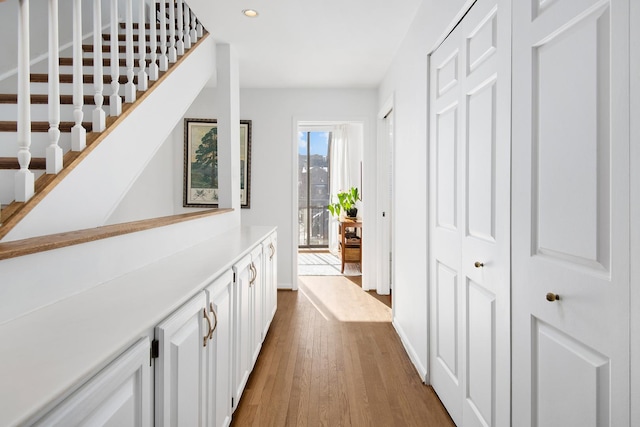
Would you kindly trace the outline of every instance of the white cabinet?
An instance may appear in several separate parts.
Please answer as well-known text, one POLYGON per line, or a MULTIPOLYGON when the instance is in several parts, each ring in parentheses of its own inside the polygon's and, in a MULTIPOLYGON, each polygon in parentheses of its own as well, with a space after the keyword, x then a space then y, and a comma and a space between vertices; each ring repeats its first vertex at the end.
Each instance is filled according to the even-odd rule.
POLYGON ((274 233, 262 243, 263 253, 263 274, 264 286, 263 299, 264 303, 263 308, 263 323, 262 340, 264 340, 276 311, 277 307, 277 234, 274 233))
POLYGON ((207 425, 218 427, 230 426, 232 413, 232 321, 233 273, 229 270, 206 288, 210 313, 214 320, 213 332, 208 347, 208 364, 207 425))
MULTIPOLYGON (((219 267, 210 272, 205 268, 186 281, 197 285, 184 287, 183 294, 173 291, 183 283, 168 282, 163 285, 165 289, 171 289, 171 296, 164 299, 164 308, 161 313, 168 316, 152 330, 147 323, 137 329, 147 328, 143 335, 150 335, 137 342, 76 390, 68 392, 31 417, 29 425, 144 427, 187 426, 228 427, 258 356, 275 310, 277 279, 276 234, 262 234, 242 250, 243 257, 235 256, 225 262, 226 271, 219 267), (176 296, 187 301, 174 310, 176 296), (235 262, 232 269, 227 268, 230 262, 235 262)), ((157 293, 149 292, 136 305, 154 314, 153 307, 159 300, 157 293)), ((150 275, 162 280, 162 276, 151 270, 150 275)), ((119 323, 130 327, 131 322, 118 319, 119 323)))
POLYGON ((159 351, 155 366, 155 425, 159 427, 170 426, 204 426, 206 418, 206 371, 207 346, 212 325, 211 317, 207 309, 205 292, 201 291, 164 321, 156 327, 156 337, 159 351))
POLYGON ((37 422, 34 424, 40 426, 77 426, 81 425, 123 427, 151 427, 152 406, 151 401, 152 379, 150 374, 149 357, 150 344, 148 338, 143 338, 126 351, 88 382, 37 422))
POLYGON ((233 296, 234 300, 233 327, 233 367, 232 380, 234 404, 233 408, 235 411, 249 376, 252 366, 251 361, 252 345, 251 347, 252 307, 252 282, 254 275, 251 259, 251 255, 247 255, 233 266, 234 276, 233 296))

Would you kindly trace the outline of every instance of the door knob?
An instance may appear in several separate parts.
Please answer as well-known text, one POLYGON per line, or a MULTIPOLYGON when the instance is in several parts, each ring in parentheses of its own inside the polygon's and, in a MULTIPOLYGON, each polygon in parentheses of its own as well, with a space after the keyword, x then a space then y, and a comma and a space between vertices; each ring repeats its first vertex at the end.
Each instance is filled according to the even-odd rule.
POLYGON ((474 264, 475 268, 480 268, 484 267, 484 263, 477 261, 474 264))
POLYGON ((550 302, 558 301, 560 300, 560 296, 554 293, 550 293, 552 292, 546 294, 546 300, 550 302))

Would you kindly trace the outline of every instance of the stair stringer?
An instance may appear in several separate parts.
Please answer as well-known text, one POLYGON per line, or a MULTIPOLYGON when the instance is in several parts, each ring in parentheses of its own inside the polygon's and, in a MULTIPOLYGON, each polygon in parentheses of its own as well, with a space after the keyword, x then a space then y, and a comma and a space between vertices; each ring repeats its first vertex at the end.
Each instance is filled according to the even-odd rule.
POLYGON ((213 37, 206 37, 193 51, 171 70, 162 83, 153 88, 152 92, 134 108, 118 126, 111 130, 109 135, 77 166, 0 241, 4 242, 51 234, 96 227, 104 224, 159 148, 176 126, 204 86, 215 73, 215 43, 213 37))

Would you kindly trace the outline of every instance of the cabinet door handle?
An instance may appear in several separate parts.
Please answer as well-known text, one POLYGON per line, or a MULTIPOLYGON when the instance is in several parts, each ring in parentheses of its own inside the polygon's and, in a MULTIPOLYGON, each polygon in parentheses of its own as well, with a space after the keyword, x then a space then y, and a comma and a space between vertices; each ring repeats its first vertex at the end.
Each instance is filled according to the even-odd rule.
POLYGON ((250 285, 251 287, 254 283, 257 276, 257 274, 254 263, 252 262, 249 267, 252 273, 252 276, 250 280, 250 285))
POLYGON ((212 302, 210 302, 210 312, 213 314, 214 322, 213 328, 210 331, 209 336, 208 336, 211 341, 213 337, 213 334, 217 328, 218 321, 217 314, 215 310, 212 302))
POLYGON ((203 309, 203 315, 204 317, 207 321, 209 330, 203 339, 203 347, 206 347, 208 339, 209 339, 211 334, 212 334, 212 320, 208 314, 206 307, 204 308, 203 309))
POLYGON ((272 260, 274 255, 275 255, 275 248, 273 244, 274 243, 270 243, 270 251, 271 249, 270 258, 268 259, 272 260))

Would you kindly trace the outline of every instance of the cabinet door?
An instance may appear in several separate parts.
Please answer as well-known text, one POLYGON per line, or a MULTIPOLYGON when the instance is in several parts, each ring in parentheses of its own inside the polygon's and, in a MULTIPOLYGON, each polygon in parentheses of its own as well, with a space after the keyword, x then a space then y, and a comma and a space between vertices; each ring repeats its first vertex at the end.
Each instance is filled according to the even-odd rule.
POLYGON ((151 381, 149 362, 149 351, 150 345, 148 337, 139 341, 77 391, 41 419, 34 425, 59 426, 106 426, 119 427, 136 426, 147 427, 151 425, 151 381))
POLYGON ((277 307, 277 236, 275 233, 263 242, 264 288, 263 332, 262 338, 264 341, 277 307))
POLYGON ((234 351, 232 363, 233 367, 232 380, 234 404, 234 411, 237 406, 249 376, 251 369, 251 323, 252 319, 251 312, 251 290, 250 281, 254 274, 250 271, 251 260, 251 256, 247 255, 233 267, 235 278, 233 292, 234 305, 233 318, 233 347, 234 351))
POLYGON ((208 313, 206 309, 206 296, 204 291, 193 298, 156 327, 156 338, 159 342, 159 356, 156 362, 156 392, 155 425, 160 427, 165 426, 205 426, 206 347, 209 330, 208 313))
POLYGON ((232 412, 232 387, 231 383, 232 369, 232 306, 233 278, 232 272, 228 271, 207 288, 207 292, 209 303, 209 309, 214 319, 214 331, 208 346, 208 395, 207 399, 208 405, 207 412, 208 426, 225 427, 230 424, 232 412))
POLYGON ((253 271, 253 276, 250 281, 252 298, 251 299, 252 322, 251 333, 251 368, 255 365, 260 352, 263 338, 264 319, 263 315, 264 309, 264 283, 262 259, 263 257, 262 250, 262 246, 258 244, 258 247, 252 251, 251 255, 253 271))

